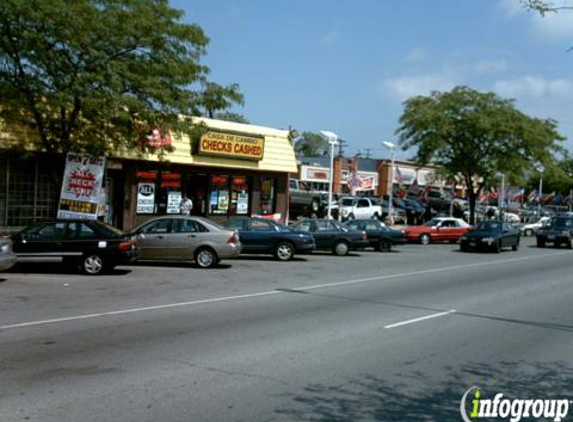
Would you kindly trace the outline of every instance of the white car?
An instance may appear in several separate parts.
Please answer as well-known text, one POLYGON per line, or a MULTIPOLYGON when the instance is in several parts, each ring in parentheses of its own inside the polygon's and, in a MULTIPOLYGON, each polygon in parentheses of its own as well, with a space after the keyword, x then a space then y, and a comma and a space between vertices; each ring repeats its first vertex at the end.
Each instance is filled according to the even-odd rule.
POLYGON ((8 238, 0 238, 0 271, 4 271, 9 269, 16 263, 17 259, 16 255, 13 253, 11 240, 8 238))
POLYGON ((540 228, 546 225, 550 222, 551 218, 552 217, 542 217, 536 222, 522 225, 520 228, 522 235, 527 236, 531 236, 535 235, 536 231, 540 228))
POLYGON ((505 212, 504 211, 503 216, 504 221, 513 224, 519 223, 522 221, 521 220, 518 214, 507 212, 505 212))

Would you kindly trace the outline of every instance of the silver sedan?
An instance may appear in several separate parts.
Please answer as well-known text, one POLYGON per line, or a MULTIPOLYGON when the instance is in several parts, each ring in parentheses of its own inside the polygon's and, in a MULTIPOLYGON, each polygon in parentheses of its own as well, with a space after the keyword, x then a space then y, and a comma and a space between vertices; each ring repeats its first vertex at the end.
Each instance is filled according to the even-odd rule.
POLYGON ((16 255, 12 252, 12 241, 8 238, 0 238, 0 271, 4 271, 9 269, 16 263, 17 259, 16 255))
POLYGON ((136 238, 137 245, 141 251, 140 260, 173 261, 194 261, 200 268, 208 268, 216 265, 223 259, 237 258, 241 250, 241 245, 237 231, 226 229, 212 221, 201 217, 185 216, 165 216, 149 220, 132 231, 136 238))

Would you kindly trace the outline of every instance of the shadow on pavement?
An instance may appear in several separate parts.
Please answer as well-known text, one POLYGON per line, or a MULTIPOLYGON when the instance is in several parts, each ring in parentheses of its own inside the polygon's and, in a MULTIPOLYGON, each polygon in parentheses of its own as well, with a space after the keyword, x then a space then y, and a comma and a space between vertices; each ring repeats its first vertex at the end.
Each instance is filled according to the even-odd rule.
POLYGON ((289 261, 281 261, 277 260, 274 256, 270 255, 265 255, 249 254, 241 255, 234 260, 245 261, 253 260, 260 261, 271 261, 280 263, 281 262, 304 262, 308 261, 305 255, 296 255, 289 261))
MULTIPOLYGON (((84 275, 76 266, 70 265, 65 265, 58 263, 18 263, 6 272, 10 273, 33 274, 40 274, 45 273, 49 274, 84 275)), ((96 276, 88 276, 91 277, 103 277, 113 275, 125 275, 131 273, 131 270, 124 267, 120 268, 115 268, 110 272, 96 276)))
POLYGON ((277 419, 320 422, 379 422, 430 421, 442 422, 451 421, 461 421, 460 406, 461 399, 465 392, 475 385, 481 390, 482 398, 491 399, 499 392, 509 399, 570 399, 572 395, 573 368, 569 362, 527 362, 521 361, 503 362, 479 363, 469 363, 458 368, 446 367, 436 381, 418 370, 406 374, 400 373, 396 382, 368 375, 355 379, 349 379, 341 385, 333 386, 318 384, 308 384, 300 394, 288 396, 288 404, 276 409, 277 419))
MULTIPOLYGON (((155 261, 137 261, 129 265, 136 267, 153 267, 176 268, 186 268, 198 270, 203 270, 208 271, 214 269, 226 269, 233 268, 231 264, 220 263, 211 268, 203 269, 197 266, 195 263, 187 261, 183 262, 156 261, 155 261)), ((225 260, 228 262, 229 260, 225 260)))

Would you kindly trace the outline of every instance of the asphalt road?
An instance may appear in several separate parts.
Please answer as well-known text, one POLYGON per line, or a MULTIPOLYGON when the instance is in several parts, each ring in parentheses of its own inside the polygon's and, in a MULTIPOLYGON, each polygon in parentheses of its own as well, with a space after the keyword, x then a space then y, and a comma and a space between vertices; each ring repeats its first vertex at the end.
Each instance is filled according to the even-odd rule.
POLYGON ((201 270, 185 265, 122 267, 109 276, 85 277, 48 268, 27 267, 0 274, 0 421, 82 422, 101 421, 210 421, 440 421, 460 421, 460 398, 469 387, 478 386, 489 399, 497 393, 519 398, 573 398, 573 251, 562 249, 538 249, 527 239, 518 252, 506 251, 500 254, 458 253, 456 245, 406 245, 388 254, 365 251, 343 258, 321 253, 283 264, 264 257, 226 261, 219 269, 201 270))

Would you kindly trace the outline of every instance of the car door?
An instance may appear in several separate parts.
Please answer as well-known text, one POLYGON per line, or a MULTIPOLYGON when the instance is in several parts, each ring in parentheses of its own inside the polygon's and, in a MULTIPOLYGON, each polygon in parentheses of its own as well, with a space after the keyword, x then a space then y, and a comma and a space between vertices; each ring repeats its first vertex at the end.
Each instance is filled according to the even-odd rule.
POLYGON ((355 217, 360 219, 361 218, 367 219, 371 217, 370 212, 371 214, 371 210, 370 203, 367 199, 360 199, 357 201, 356 208, 356 213, 355 217))
POLYGON ((66 229, 66 222, 49 222, 34 228, 22 234, 18 240, 14 242, 14 252, 17 253, 19 262, 62 262, 62 242, 66 229))
POLYGON ((313 234, 317 248, 318 249, 327 249, 331 248, 336 234, 332 229, 326 220, 318 220, 314 222, 313 229, 313 234))
POLYGON ((205 243, 206 239, 209 235, 208 231, 203 225, 192 219, 179 218, 172 221, 171 232, 168 236, 168 240, 170 253, 168 259, 171 260, 181 260, 186 261, 193 260, 197 248, 205 243))
POLYGON ((503 237, 503 246, 512 246, 517 244, 518 242, 518 232, 511 224, 505 223, 503 225, 502 235, 503 237))
MULTIPOLYGON (((275 227, 271 222, 260 219, 251 219, 248 223, 248 229, 246 232, 249 245, 249 250, 255 253, 273 253, 272 248, 276 240, 277 231, 275 227)), ((239 236, 242 243, 243 239, 241 232, 240 231, 239 236)))
POLYGON ((458 232, 459 228, 457 222, 454 220, 443 220, 437 230, 435 238, 436 240, 445 241, 449 241, 456 240, 459 236, 458 232))
POLYGON ((61 249, 63 257, 79 257, 88 252, 96 252, 98 249, 103 250, 107 245, 105 239, 98 239, 97 233, 85 222, 68 222, 64 238, 61 243, 61 249))
POLYGON ((152 221, 144 225, 136 232, 137 236, 137 242, 138 246, 141 250, 141 254, 140 259, 153 259, 158 260, 169 259, 172 253, 169 243, 169 237, 171 233, 171 228, 173 220, 174 219, 168 218, 161 219, 152 221))

